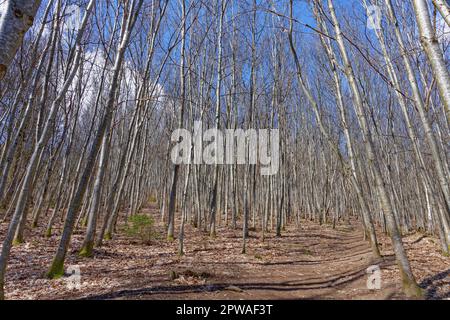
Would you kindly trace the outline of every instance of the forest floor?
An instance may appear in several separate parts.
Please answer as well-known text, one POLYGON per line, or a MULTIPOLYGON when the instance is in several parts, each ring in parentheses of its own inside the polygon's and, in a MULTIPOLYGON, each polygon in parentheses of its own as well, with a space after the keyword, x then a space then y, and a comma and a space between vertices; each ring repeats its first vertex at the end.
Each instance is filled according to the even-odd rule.
MULTIPOLYGON (((6 298, 12 299, 237 299, 406 299, 401 292, 399 275, 388 238, 381 234, 380 238, 383 260, 374 261, 371 257, 370 249, 363 237, 359 221, 333 227, 302 220, 299 226, 290 225, 278 239, 274 233, 267 233, 263 244, 260 232, 250 231, 246 255, 241 253, 241 231, 218 225, 216 239, 186 224, 185 256, 177 255, 178 241, 168 242, 164 239, 164 227, 160 224, 154 227, 162 235, 147 246, 120 233, 111 241, 105 242, 104 246, 95 250, 94 258, 81 258, 77 253, 83 239, 83 230, 77 231, 72 239, 72 246, 66 261, 66 267, 79 266, 81 273, 81 286, 77 289, 68 289, 69 277, 52 280, 45 279, 45 273, 55 252, 59 239, 57 231, 51 238, 42 238, 43 228, 38 228, 27 231, 26 243, 13 248, 8 269, 6 283, 6 298), (377 264, 381 269, 381 290, 371 290, 367 288, 367 267, 377 264)), ((426 299, 450 299, 450 258, 440 255, 438 241, 434 238, 416 233, 404 237, 405 246, 418 282, 426 291, 426 299)), ((7 224, 0 224, 0 239, 4 238, 7 224)), ((146 213, 157 214, 155 209, 146 209, 146 213)))

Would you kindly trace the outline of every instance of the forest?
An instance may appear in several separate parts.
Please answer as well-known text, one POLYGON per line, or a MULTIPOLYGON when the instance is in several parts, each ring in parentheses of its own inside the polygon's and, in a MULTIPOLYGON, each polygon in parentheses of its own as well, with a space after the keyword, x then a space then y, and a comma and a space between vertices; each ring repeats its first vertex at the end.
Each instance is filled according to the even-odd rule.
POLYGON ((145 300, 195 300, 358 299, 369 300, 450 299, 450 0, 0 0, 0 300, 120 299, 145 300))

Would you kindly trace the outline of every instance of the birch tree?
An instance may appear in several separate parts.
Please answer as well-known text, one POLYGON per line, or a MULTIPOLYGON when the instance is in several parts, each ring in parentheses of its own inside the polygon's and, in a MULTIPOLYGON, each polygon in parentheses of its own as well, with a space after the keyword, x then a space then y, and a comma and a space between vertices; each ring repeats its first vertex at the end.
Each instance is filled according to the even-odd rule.
POLYGON ((4 77, 8 68, 15 56, 17 51, 21 45, 25 34, 33 24, 35 16, 41 2, 40 0, 8 0, 0 2, 0 80, 4 77))

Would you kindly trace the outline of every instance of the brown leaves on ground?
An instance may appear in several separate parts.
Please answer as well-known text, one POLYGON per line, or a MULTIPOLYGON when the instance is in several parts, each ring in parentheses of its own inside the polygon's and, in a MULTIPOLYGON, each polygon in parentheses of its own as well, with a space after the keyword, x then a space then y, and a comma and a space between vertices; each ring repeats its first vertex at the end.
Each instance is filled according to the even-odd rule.
MULTIPOLYGON (((67 257, 65 266, 79 266, 81 273, 81 285, 79 289, 69 289, 68 282, 71 278, 67 276, 56 280, 45 279, 45 273, 50 264, 60 237, 59 232, 50 238, 43 237, 43 227, 29 230, 26 235, 26 243, 13 248, 8 269, 6 284, 6 295, 8 299, 76 299, 81 298, 104 299, 290 299, 294 298, 323 299, 406 299, 401 292, 399 274, 388 237, 380 235, 381 248, 384 257, 382 261, 373 261, 367 242, 363 241, 359 221, 353 221, 351 226, 345 225, 338 226, 334 229, 328 225, 319 225, 309 221, 301 221, 300 226, 290 225, 278 239, 273 232, 266 233, 264 243, 259 232, 251 232, 247 244, 247 254, 242 254, 241 230, 233 230, 222 225, 217 228, 217 237, 213 238, 187 224, 185 240, 185 255, 178 256, 178 241, 168 242, 162 237, 153 241, 151 245, 141 244, 119 232, 112 241, 105 241, 104 246, 96 249, 93 258, 84 258, 77 256, 85 232, 77 232, 72 238, 72 247, 67 257), (367 290, 367 267, 377 263, 382 269, 382 290, 367 290)), ((441 299, 450 298, 450 258, 440 255, 438 241, 434 238, 418 234, 409 234, 403 239, 418 283, 427 290, 427 298, 441 299)), ((4 238, 7 224, 0 225, 0 238, 4 238)), ((161 234, 166 230, 159 223, 156 227, 161 234)))

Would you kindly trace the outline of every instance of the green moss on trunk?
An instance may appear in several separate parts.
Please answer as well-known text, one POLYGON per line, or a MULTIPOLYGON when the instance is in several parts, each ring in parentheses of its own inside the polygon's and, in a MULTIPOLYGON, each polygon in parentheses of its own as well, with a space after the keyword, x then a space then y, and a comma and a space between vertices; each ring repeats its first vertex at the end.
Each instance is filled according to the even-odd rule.
POLYGON ((52 235, 52 228, 49 228, 46 230, 45 237, 50 238, 52 235))
POLYGON ((403 288, 405 293, 408 297, 419 298, 423 298, 425 291, 422 289, 415 283, 407 283, 403 282, 403 288))
POLYGON ((5 300, 4 291, 4 285, 3 281, 0 281, 0 301, 3 300, 5 300))
POLYGON ((19 237, 15 237, 12 244, 14 245, 12 246, 18 246, 24 243, 24 240, 23 239, 19 237))
POLYGON ((47 277, 50 279, 57 279, 63 276, 64 274, 64 261, 61 259, 59 259, 55 258, 47 274, 47 277))
POLYGON ((79 253, 80 256, 88 258, 93 256, 93 248, 94 244, 93 241, 90 241, 82 247, 79 253))
POLYGON ((400 267, 400 272, 402 279, 402 284, 403 290, 406 296, 412 298, 422 298, 424 295, 424 290, 419 287, 414 279, 410 279, 400 267))

